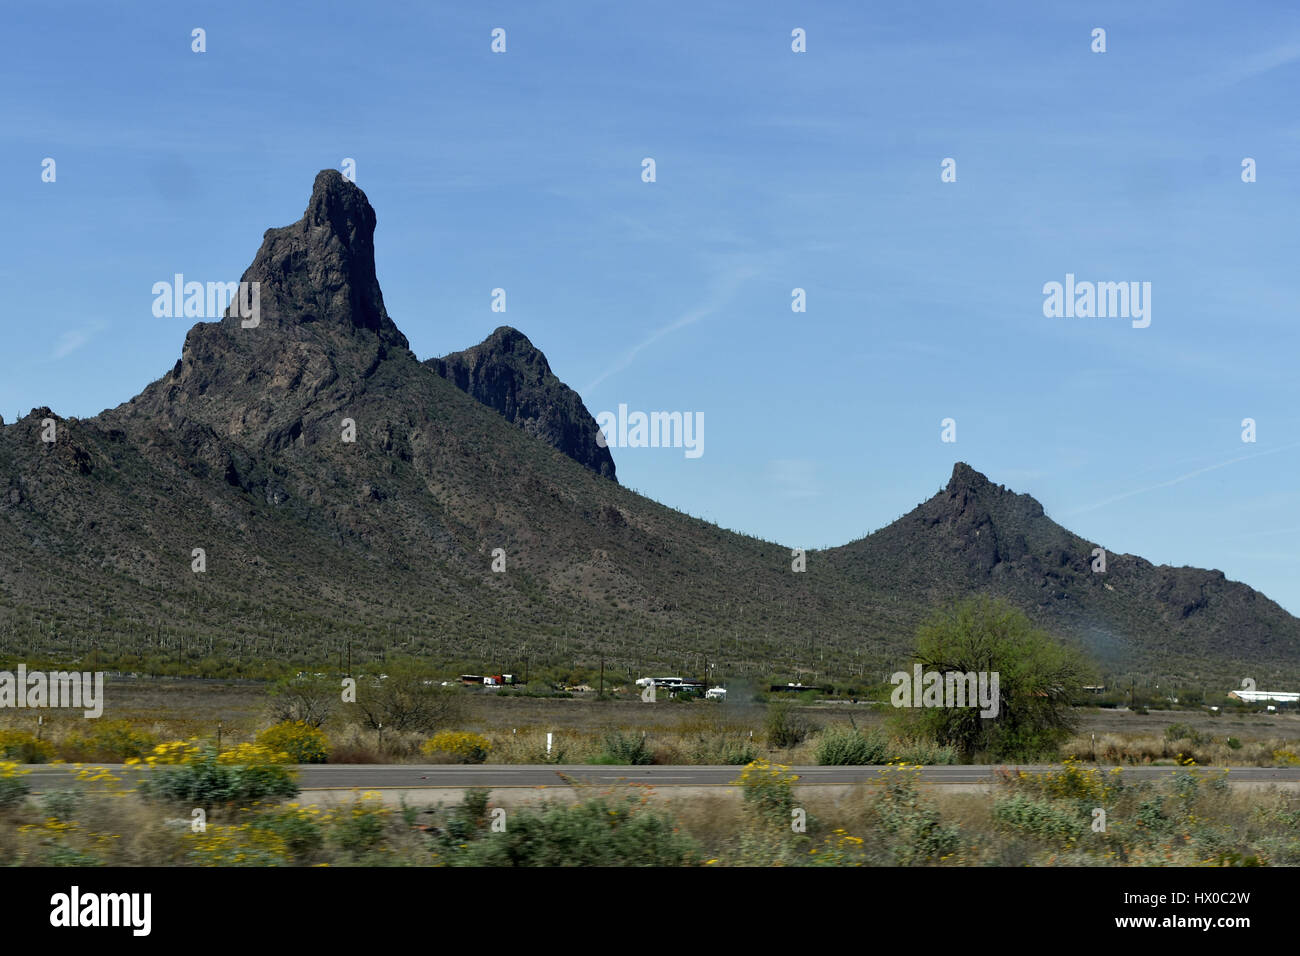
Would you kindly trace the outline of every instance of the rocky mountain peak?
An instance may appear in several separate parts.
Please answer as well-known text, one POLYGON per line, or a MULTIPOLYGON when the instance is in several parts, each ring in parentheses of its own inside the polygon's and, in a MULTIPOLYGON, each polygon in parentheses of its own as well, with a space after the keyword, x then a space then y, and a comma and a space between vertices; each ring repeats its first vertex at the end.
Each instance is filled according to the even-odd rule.
POLYGON ((948 494, 952 495, 962 492, 980 492, 992 486, 987 477, 964 462, 959 461, 954 464, 950 479, 945 489, 948 494))
POLYGON ((193 425, 239 441, 247 447, 277 449, 298 439, 312 422, 329 418, 364 391, 366 381, 395 361, 417 367, 406 338, 388 316, 376 274, 374 240, 377 217, 364 192, 335 170, 317 173, 304 215, 292 225, 266 230, 258 251, 240 281, 250 285, 220 320, 199 322, 188 331, 180 359, 169 373, 131 401, 105 414, 115 425, 149 429, 163 423, 186 434, 193 425), (259 305, 257 323, 249 323, 245 310, 253 300, 259 305))
MULTIPOLYGON (((331 326, 369 330, 377 333, 388 347, 408 348, 407 340, 387 315, 376 273, 374 243, 377 216, 363 191, 335 170, 323 170, 317 174, 304 216, 289 226, 267 230, 258 253, 241 280, 260 283, 262 320, 272 326, 295 326, 319 321, 331 326)), ((228 328, 238 327, 239 317, 229 316, 224 320, 228 328)))

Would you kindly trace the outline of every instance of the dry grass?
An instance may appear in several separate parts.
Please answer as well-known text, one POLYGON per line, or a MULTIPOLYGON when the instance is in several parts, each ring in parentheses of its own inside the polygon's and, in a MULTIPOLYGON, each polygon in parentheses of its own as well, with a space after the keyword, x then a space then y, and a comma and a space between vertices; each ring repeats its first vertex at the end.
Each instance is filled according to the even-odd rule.
MULTIPOLYGON (((739 698, 723 704, 662 701, 651 705, 636 699, 597 700, 593 695, 571 699, 517 697, 469 690, 461 694, 462 714, 451 729, 479 732, 493 741, 490 763, 546 763, 545 733, 555 735, 551 762, 581 763, 599 758, 606 733, 644 734, 655 763, 724 763, 752 745, 756 754, 787 764, 815 764, 816 736, 783 751, 767 747, 764 728, 767 706, 739 698)), ((157 741, 192 738, 215 739, 219 727, 224 743, 248 742, 272 722, 266 684, 250 681, 113 680, 107 684, 104 717, 90 722, 75 712, 43 711, 44 724, 38 727, 33 711, 6 710, 0 714, 0 729, 41 735, 57 759, 114 762, 113 753, 84 746, 90 727, 120 720, 157 741)), ((1300 753, 1300 716, 1228 713, 1216 717, 1201 711, 1135 712, 1092 708, 1079 711, 1080 730, 1063 751, 1085 760, 1135 764, 1175 761, 1180 755, 1193 757, 1199 764, 1267 766, 1277 762, 1277 752, 1300 753), (1200 739, 1167 739, 1164 732, 1175 723, 1189 726, 1200 739), (1240 749, 1228 746, 1229 736, 1241 742, 1240 749)), ((418 750, 426 734, 383 734, 361 727, 342 704, 326 726, 333 748, 330 760, 335 763, 427 762, 418 750)), ((865 705, 798 705, 797 713, 816 728, 848 725, 850 718, 861 729, 886 728, 893 711, 865 705)))

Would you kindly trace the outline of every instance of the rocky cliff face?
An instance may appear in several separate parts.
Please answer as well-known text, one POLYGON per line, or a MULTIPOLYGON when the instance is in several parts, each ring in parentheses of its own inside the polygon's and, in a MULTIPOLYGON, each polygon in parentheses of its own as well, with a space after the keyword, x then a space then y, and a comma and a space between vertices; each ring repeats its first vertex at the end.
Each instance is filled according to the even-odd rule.
POLYGON ((240 281, 259 284, 260 317, 257 325, 249 328, 233 308, 221 321, 197 324, 188 332, 181 357, 170 373, 125 405, 106 414, 106 419, 126 427, 205 428, 253 449, 278 449, 299 440, 306 431, 339 410, 390 360, 414 361, 406 339, 387 314, 375 272, 373 236, 377 217, 363 192, 335 170, 318 173, 304 217, 292 226, 266 230, 260 249, 240 281))
POLYGON ((439 358, 428 359, 426 365, 480 402, 498 411, 509 421, 534 436, 543 440, 603 477, 616 481, 615 465, 608 447, 602 447, 596 442, 597 424, 577 393, 562 382, 553 374, 545 356, 518 330, 502 326, 477 346, 439 358))

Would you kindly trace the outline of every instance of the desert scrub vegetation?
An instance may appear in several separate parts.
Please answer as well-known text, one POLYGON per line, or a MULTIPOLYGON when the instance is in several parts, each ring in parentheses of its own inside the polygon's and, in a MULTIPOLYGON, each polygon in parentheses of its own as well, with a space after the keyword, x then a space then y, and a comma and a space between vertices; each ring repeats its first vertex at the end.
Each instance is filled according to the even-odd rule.
POLYGON ((1194 730, 1186 725, 1174 723, 1168 727, 1163 735, 1125 735, 1110 733, 1096 735, 1095 739, 1087 735, 1075 735, 1061 749, 1063 754, 1074 760, 1120 765, 1175 764, 1182 758, 1191 757, 1198 766, 1287 766, 1287 753, 1300 752, 1300 740, 1272 737, 1246 742, 1232 736, 1217 737, 1194 730))
POLYGON ((20 728, 0 728, 0 757, 24 763, 79 762, 121 763, 146 756, 159 742, 158 735, 135 722, 125 719, 99 719, 90 721, 79 721, 61 732, 51 729, 48 736, 40 736, 20 728))
POLYGON ((228 750, 219 750, 214 746, 196 741, 175 741, 157 745, 144 760, 129 762, 130 767, 144 770, 138 780, 138 789, 145 798, 203 808, 253 801, 269 797, 286 797, 298 793, 294 771, 289 766, 290 754, 272 749, 263 744, 241 743, 228 750))
MULTIPOLYGON (((879 768, 873 780, 842 793, 802 787, 791 769, 759 759, 741 770, 734 792, 719 790, 668 799, 643 786, 573 791, 535 806, 491 807, 488 790, 467 790, 463 801, 446 807, 390 807, 374 792, 317 805, 271 797, 213 804, 197 827, 192 803, 157 802, 134 790, 133 773, 116 774, 100 766, 68 766, 70 787, 32 796, 21 786, 23 769, 8 761, 0 770, 0 857, 16 865, 316 866, 321 865, 538 866, 809 866, 1300 865, 1300 795, 1278 790, 1230 790, 1222 774, 1187 765, 1156 782, 1127 783, 1121 769, 1106 771, 1077 762, 1043 773, 1005 772, 991 792, 931 790, 919 782, 917 767, 898 763, 879 768)), ((158 763, 152 772, 182 769, 187 763, 158 763)))
POLYGON ((437 762, 473 764, 481 764, 486 761, 493 748, 492 742, 487 738, 479 734, 463 731, 444 731, 433 736, 421 746, 421 753, 437 762))
POLYGON ((681 866, 695 864, 702 859, 696 842, 680 832, 680 826, 669 811, 649 806, 647 796, 630 793, 618 799, 604 794, 572 804, 544 804, 538 807, 499 812, 497 828, 486 812, 487 791, 470 792, 463 806, 447 815, 442 825, 431 830, 431 862, 452 866, 681 866))
POLYGON ((683 741, 685 759, 680 762, 699 765, 746 765, 757 759, 760 753, 751 739, 740 734, 724 733, 692 735, 683 741))
POLYGON ((304 720, 278 722, 257 735, 257 743, 271 752, 286 754, 288 762, 298 764, 326 763, 331 749, 327 736, 319 727, 304 720))
POLYGON ((832 727, 819 734, 816 749, 817 764, 824 766, 869 765, 889 763, 889 743, 883 734, 876 730, 864 733, 855 728, 832 727))
POLYGON ((32 733, 17 729, 0 729, 0 757, 20 763, 45 763, 52 759, 55 753, 55 747, 48 741, 39 739, 32 733))
POLYGON ((721 833, 714 822, 708 837, 693 833, 708 849, 710 865, 779 866, 883 865, 896 866, 949 864, 961 845, 960 826, 943 821, 940 809, 920 792, 918 782, 919 768, 900 764, 881 768, 876 785, 858 789, 859 803, 847 813, 842 805, 815 812, 795 790, 799 777, 784 766, 760 760, 747 766, 736 782, 742 793, 742 812, 721 833))
POLYGON ((1131 865, 1295 865, 1300 862, 1300 836, 1286 825, 1295 818, 1296 796, 1276 791, 1256 799, 1229 790, 1226 771, 1207 773, 1187 757, 1167 781, 1126 784, 1119 767, 1106 771, 1071 760, 1062 769, 1036 773, 1002 771, 1000 775, 1000 794, 993 804, 994 823, 1007 838, 999 855, 1004 863, 1024 859, 1040 864, 1087 865, 1108 864, 1131 865))
POLYGON ((798 745, 811 735, 814 728, 793 702, 781 701, 769 705, 765 720, 765 732, 769 747, 776 749, 789 749, 798 745))
POLYGON ((960 828, 955 825, 942 823, 940 810, 932 802, 921 795, 918 785, 920 766, 899 763, 880 771, 882 782, 881 792, 872 809, 881 831, 891 837, 884 842, 883 851, 889 854, 894 865, 908 866, 947 862, 959 848, 961 841, 960 828))
POLYGON ((23 778, 29 771, 12 761, 0 761, 0 810, 20 804, 29 792, 29 788, 23 778))
POLYGON ((932 741, 903 738, 890 738, 878 729, 863 732, 853 727, 831 726, 817 735, 815 754, 817 764, 822 766, 879 765, 902 763, 920 765, 956 764, 959 760, 956 748, 950 745, 941 745, 932 741))
POLYGON ((595 764, 626 765, 647 765, 654 762, 654 754, 647 742, 645 736, 632 733, 611 732, 604 736, 604 746, 600 754, 589 762, 595 764))

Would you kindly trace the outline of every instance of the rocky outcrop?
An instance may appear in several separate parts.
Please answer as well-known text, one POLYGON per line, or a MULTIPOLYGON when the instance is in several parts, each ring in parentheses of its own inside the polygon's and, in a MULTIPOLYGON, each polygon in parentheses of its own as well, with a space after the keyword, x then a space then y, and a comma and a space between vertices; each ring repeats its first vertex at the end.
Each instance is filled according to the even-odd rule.
POLYGON ((528 433, 547 442, 565 454, 604 477, 616 482, 615 465, 608 447, 601 447, 596 440, 598 426, 579 395, 553 374, 545 356, 518 330, 503 325, 477 346, 439 358, 428 359, 425 364, 435 372, 528 433))

